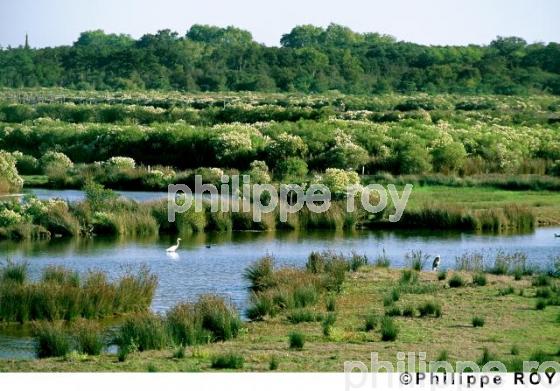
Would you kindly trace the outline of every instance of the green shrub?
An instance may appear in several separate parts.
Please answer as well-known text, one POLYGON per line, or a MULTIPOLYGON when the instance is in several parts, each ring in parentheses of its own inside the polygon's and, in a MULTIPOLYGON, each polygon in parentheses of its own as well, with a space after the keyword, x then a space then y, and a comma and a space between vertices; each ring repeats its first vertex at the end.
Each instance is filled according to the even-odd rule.
POLYGON ((539 363, 539 364, 547 361, 551 361, 552 359, 551 355, 546 353, 542 350, 537 350, 532 353, 529 358, 529 361, 535 361, 539 363))
POLYGON ((447 362, 449 359, 449 354, 447 350, 444 350, 440 352, 436 361, 447 362))
POLYGON ((510 285, 511 286, 507 286, 509 287, 499 289, 498 294, 500 296, 504 296, 509 295, 514 293, 515 291, 514 287, 510 285))
POLYGON ((90 321, 82 320, 75 325, 73 334, 75 338, 78 352, 92 356, 96 356, 100 355, 104 347, 104 339, 99 326, 95 323, 90 321))
POLYGON ((34 325, 33 334, 37 341, 36 348, 38 358, 58 357, 62 357, 68 354, 71 350, 71 342, 67 334, 63 329, 61 323, 39 322, 34 325))
POLYGON ((439 281, 443 281, 446 280, 447 276, 447 271, 440 271, 439 273, 438 271, 437 277, 439 281))
POLYGON ((375 266, 378 267, 388 268, 391 264, 391 260, 387 257, 385 250, 384 248, 382 254, 377 257, 375 261, 375 266))
POLYGON ((265 316, 269 316, 274 317, 277 313, 277 309, 275 304, 271 295, 265 294, 252 294, 251 297, 250 304, 246 311, 246 316, 250 319, 256 321, 263 320, 265 316))
POLYGON ((485 286, 487 283, 487 279, 484 273, 477 273, 473 275, 473 284, 477 286, 485 286))
POLYGON ((149 313, 144 313, 127 318, 119 328, 116 335, 115 342, 123 351, 127 351, 133 344, 139 351, 156 350, 161 350, 168 346, 169 341, 167 331, 163 319, 159 316, 149 313))
POLYGON ((546 300, 542 299, 538 299, 536 303, 535 308, 537 310, 544 310, 546 308, 547 304, 546 300))
POLYGON ((518 346, 516 345, 514 345, 512 346, 510 351, 511 355, 515 355, 515 356, 519 355, 520 351, 518 346))
POLYGON ((414 317, 416 312, 413 306, 411 305, 406 305, 402 312, 402 316, 407 317, 414 317))
POLYGON ((487 364, 489 362, 498 360, 497 359, 497 357, 492 353, 491 353, 487 347, 483 347, 483 352, 481 357, 477 362, 478 366, 483 366, 487 364))
POLYGON ((184 345, 179 345, 175 350, 173 354, 173 358, 176 359, 184 359, 186 356, 186 349, 184 345))
POLYGON ((381 338, 382 341, 393 341, 397 338, 399 330, 392 318, 384 316, 381 320, 380 324, 381 338))
POLYGON ((472 323, 473 327, 483 327, 485 323, 485 322, 484 318, 477 316, 476 316, 472 318, 472 323))
POLYGON ((352 254, 349 260, 349 267, 351 271, 355 272, 360 268, 364 266, 367 266, 368 262, 368 259, 366 255, 360 255, 356 253, 352 253, 352 254))
POLYGON ((6 265, 1 268, 0 273, 0 281, 3 283, 7 283, 11 282, 17 284, 23 284, 27 281, 28 271, 28 263, 16 263, 8 261, 6 265))
POLYGON ((379 317, 375 314, 369 314, 365 316, 364 323, 364 330, 367 332, 374 330, 377 326, 379 322, 379 317))
POLYGON ((326 304, 325 304, 327 312, 334 312, 336 309, 336 298, 334 295, 330 295, 326 297, 326 304))
POLYGON ((159 372, 159 368, 153 363, 149 363, 146 368, 148 373, 155 373, 159 372))
POLYGON ((385 310, 385 316, 401 316, 402 313, 399 307, 395 306, 391 306, 385 310))
POLYGON ((408 269, 404 269, 406 270, 402 270, 401 274, 400 283, 403 284, 412 284, 417 283, 418 279, 418 274, 416 271, 408 269))
POLYGON ((383 303, 384 307, 387 307, 393 305, 394 301, 393 297, 389 294, 383 297, 383 303))
POLYGON ((550 278, 547 275, 543 274, 539 274, 533 279, 532 284, 535 287, 541 287, 550 286, 551 284, 550 278))
POLYGON ((448 282, 450 287, 452 288, 456 288, 461 287, 465 285, 463 278, 459 275, 458 274, 454 274, 449 280, 448 282))
POLYGON ((332 329, 336 321, 336 315, 333 313, 329 313, 324 319, 322 323, 322 328, 323 334, 325 337, 329 337, 332 333, 332 329))
POLYGON ((418 307, 418 311, 420 315, 420 317, 424 317, 432 315, 436 317, 441 317, 442 313, 441 305, 439 303, 432 301, 428 301, 418 307))
POLYGON ((294 324, 305 322, 314 322, 319 320, 320 318, 319 316, 310 310, 301 308, 297 309, 291 311, 287 316, 288 321, 294 324))
POLYGON ((397 288, 393 288, 391 291, 391 297, 393 301, 398 301, 400 298, 400 292, 397 288))
POLYGON ((73 271, 69 270, 62 266, 48 266, 44 269, 43 269, 41 281, 45 283, 50 283, 60 285, 68 285, 76 287, 80 287, 80 277, 78 273, 73 271))
POLYGON ((212 336, 210 332, 204 329, 202 325, 202 319, 199 313, 196 312, 194 304, 188 303, 178 303, 167 312, 165 321, 170 337, 175 344, 181 346, 190 346, 207 343, 211 340, 212 336))
POLYGON ((536 290, 535 297, 540 298, 548 299, 552 297, 553 292, 552 291, 549 287, 544 287, 546 288, 539 288, 536 290))
POLYGON ((294 289, 293 294, 293 298, 294 304, 296 308, 301 308, 316 304, 318 300, 319 296, 318 292, 316 287, 312 285, 306 286, 299 286, 294 289))
POLYGON ((423 270, 425 266, 428 259, 428 255, 423 253, 421 250, 417 250, 419 251, 412 251, 408 253, 405 255, 405 259, 410 269, 417 271, 419 271, 423 270))
POLYGON ((305 336, 302 332, 294 331, 289 334, 288 339, 289 337, 289 345, 290 349, 301 350, 303 349, 305 342, 305 336))
POLYGON ((211 368, 216 369, 239 369, 243 368, 244 363, 244 359, 242 355, 232 353, 223 354, 217 355, 212 357, 211 362, 211 368))
POLYGON ((206 330, 211 333, 213 341, 225 341, 236 337, 241 329, 241 321, 236 309, 230 304, 226 303, 224 299, 218 296, 212 295, 202 295, 195 304, 195 310, 201 318, 202 322, 202 327, 206 330))
POLYGON ((274 265, 274 259, 270 256, 265 256, 256 262, 252 265, 246 268, 243 277, 251 283, 250 289, 255 292, 259 292, 267 289, 271 287, 273 283, 273 278, 272 280, 274 265))
POLYGON ((280 361, 277 355, 272 355, 269 360, 269 370, 272 371, 277 370, 279 367, 280 361))

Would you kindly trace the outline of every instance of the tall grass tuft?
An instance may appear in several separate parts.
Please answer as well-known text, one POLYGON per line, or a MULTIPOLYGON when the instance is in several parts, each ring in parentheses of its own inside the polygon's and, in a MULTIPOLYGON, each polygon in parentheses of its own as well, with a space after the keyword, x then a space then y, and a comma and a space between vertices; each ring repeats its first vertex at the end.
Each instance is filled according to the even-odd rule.
POLYGON ((250 289, 255 292, 259 292, 265 290, 269 288, 273 285, 273 278, 274 261, 271 256, 265 256, 250 266, 246 268, 244 272, 243 277, 251 283, 250 289))
POLYGON ((418 274, 416 271, 409 269, 405 269, 401 271, 400 283, 403 284, 413 284, 417 283, 418 279, 418 274))
POLYGON ((99 325, 91 321, 82 320, 76 323, 74 326, 73 334, 76 341, 76 348, 79 353, 95 356, 100 355, 104 347, 104 338, 99 326, 99 325))
POLYGON ((483 327, 485 323, 485 319, 479 316, 476 316, 472 318, 472 326, 476 328, 477 327, 483 327))
POLYGON ((127 318, 119 328, 114 342, 124 351, 129 350, 131 346, 136 347, 139 351, 160 350, 168 346, 169 342, 167 331, 163 319, 157 315, 149 313, 143 313, 127 318))
POLYGON ((278 369, 279 367, 280 361, 277 355, 272 355, 269 360, 269 369, 270 371, 274 371, 278 369))
POLYGON ((381 337, 381 341, 392 341, 396 340, 397 336, 398 336, 399 330, 396 324, 392 318, 386 316, 381 319, 380 325, 381 337))
POLYGON ((195 310, 201 318, 202 322, 202 327, 206 330, 211 333, 213 341, 226 341, 237 337, 241 328, 241 321, 237 311, 231 303, 227 303, 224 298, 214 295, 202 295, 195 304, 195 310))
POLYGON ((43 273, 41 280, 37 282, 12 283, 0 283, 0 320, 9 321, 25 322, 35 320, 71 320, 81 317, 89 319, 94 319, 112 316, 118 314, 130 313, 143 311, 149 308, 157 285, 157 278, 144 267, 136 274, 128 273, 118 280, 110 282, 106 274, 101 272, 91 272, 82 279, 74 272, 60 267, 47 267, 43 273))
POLYGON ((201 316, 195 310, 194 304, 190 303, 179 303, 167 312, 165 321, 170 337, 175 344, 181 346, 190 346, 197 345, 209 342, 211 338, 211 333, 203 329, 201 316))
POLYGON ((420 271, 423 270, 427 262, 429 255, 425 254, 420 250, 416 251, 412 251, 406 254, 405 259, 407 263, 409 268, 416 271, 420 271))
POLYGON ((487 279, 485 274, 481 272, 478 272, 474 274, 472 278, 473 282, 474 285, 479 286, 485 286, 487 283, 487 279))
POLYGON ((16 284, 22 285, 27 281, 28 273, 28 263, 15 263, 9 260, 8 260, 6 265, 1 269, 0 274, 0 282, 5 284, 10 282, 16 284))
POLYGON ((336 311, 336 297, 333 295, 328 295, 326 298, 325 306, 327 311, 329 312, 333 312, 336 311))
POLYGON ((292 323, 295 324, 306 322, 313 322, 317 321, 322 318, 316 314, 312 311, 304 308, 300 308, 291 311, 287 316, 287 320, 292 323))
POLYGON ((54 323, 48 322, 37 322, 33 328, 33 334, 37 341, 36 348, 37 356, 40 358, 55 357, 62 357, 68 354, 71 350, 71 342, 67 334, 63 329, 62 324, 59 322, 54 323))
POLYGON ((432 301, 428 301, 418 307, 418 311, 421 317, 431 316, 432 315, 436 317, 441 317, 442 313, 441 303, 440 305, 439 303, 432 301))
POLYGON ((547 305, 547 301, 545 299, 539 298, 536 303, 535 308, 537 310, 543 310, 545 309, 547 305))
POLYGON ((461 271, 479 272, 483 271, 484 267, 483 255, 479 253, 465 253, 460 256, 456 257, 455 262, 456 266, 455 267, 456 270, 461 271))
POLYGON ((329 313, 324 319, 322 323, 322 328, 323 334, 326 338, 327 337, 331 336, 333 327, 336 321, 336 314, 332 313, 329 313))
POLYGON ((290 333, 289 333, 288 337, 289 343, 289 348, 291 349, 298 350, 302 350, 305 344, 305 335, 302 333, 298 331, 294 331, 290 333))
POLYGON ((377 326, 379 322, 379 319, 377 315, 373 313, 372 313, 365 315, 364 324, 364 331, 368 332, 374 330, 377 326))
POLYGON ((450 287, 453 288, 457 288, 461 287, 465 285, 465 283, 462 277, 458 274, 454 274, 448 281, 450 287))
POLYGON ((241 355, 233 353, 229 353, 225 354, 220 354, 212 357, 211 362, 211 368, 216 369, 239 369, 243 368, 244 364, 244 359, 241 355))
POLYGON ((376 258, 375 262, 375 266, 377 267, 381 267, 386 268, 390 267, 391 263, 391 262, 390 258, 386 255, 386 252, 384 248, 381 254, 376 258))
POLYGON ((484 347, 483 350, 481 358, 477 361, 477 365, 483 366, 487 364, 488 362, 497 360, 497 357, 486 347, 484 347))

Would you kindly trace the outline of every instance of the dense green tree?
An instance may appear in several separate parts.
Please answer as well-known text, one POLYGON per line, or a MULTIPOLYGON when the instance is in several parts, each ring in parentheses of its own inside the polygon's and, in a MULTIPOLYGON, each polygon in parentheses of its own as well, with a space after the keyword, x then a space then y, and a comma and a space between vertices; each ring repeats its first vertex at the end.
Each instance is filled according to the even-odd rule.
POLYGON ((281 38, 281 47, 267 47, 255 42, 250 32, 232 26, 220 27, 196 24, 183 36, 170 30, 161 30, 154 34, 147 34, 136 40, 124 34, 109 34, 99 30, 83 32, 72 46, 38 49, 24 47, 0 49, 0 86, 13 87, 59 86, 80 89, 116 90, 123 89, 169 89, 185 91, 278 91, 321 92, 331 90, 361 94, 395 92, 441 92, 519 94, 538 92, 560 93, 560 44, 553 42, 546 45, 539 43, 529 44, 518 37, 499 37, 487 46, 427 46, 397 41, 393 37, 376 33, 357 33, 344 26, 332 24, 325 28, 308 25, 296 26, 281 38))

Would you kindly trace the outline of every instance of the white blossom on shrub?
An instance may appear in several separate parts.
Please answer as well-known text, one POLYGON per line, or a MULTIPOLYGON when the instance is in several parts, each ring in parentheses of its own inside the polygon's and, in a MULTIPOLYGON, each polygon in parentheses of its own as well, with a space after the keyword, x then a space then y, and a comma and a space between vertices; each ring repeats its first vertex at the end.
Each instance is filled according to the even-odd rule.
POLYGON ((131 169, 135 168, 136 164, 133 158, 127 157, 118 156, 114 156, 107 160, 107 164, 116 167, 120 169, 131 169))
POLYGON ((4 151, 0 151, 0 193, 4 191, 7 192, 11 191, 18 190, 23 186, 23 179, 19 175, 16 166, 16 160, 13 155, 9 153, 4 151))

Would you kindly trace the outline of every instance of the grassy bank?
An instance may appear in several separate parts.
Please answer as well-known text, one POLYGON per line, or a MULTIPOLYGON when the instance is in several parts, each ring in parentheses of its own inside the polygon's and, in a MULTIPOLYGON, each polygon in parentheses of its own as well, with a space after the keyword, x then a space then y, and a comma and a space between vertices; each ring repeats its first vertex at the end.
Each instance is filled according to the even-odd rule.
POLYGON ((334 201, 328 212, 320 214, 310 213, 306 207, 294 214, 289 214, 287 222, 280 222, 278 210, 264 214, 261 222, 254 223, 252 213, 232 212, 211 213, 208 203, 202 212, 189 211, 178 215, 175 223, 168 222, 166 201, 140 203, 116 199, 115 195, 100 188, 93 189, 87 201, 78 204, 68 205, 61 201, 40 202, 36 200, 26 206, 15 203, 0 204, 0 209, 8 210, 0 228, 0 239, 40 239, 55 236, 70 236, 91 235, 136 237, 151 236, 161 233, 185 236, 201 232, 257 230, 263 231, 284 230, 307 231, 317 229, 339 230, 366 229, 422 228, 476 232, 510 233, 531 231, 536 226, 560 225, 560 193, 555 191, 507 190, 485 187, 465 187, 417 185, 413 190, 400 222, 390 223, 387 218, 396 210, 391 202, 383 213, 372 215, 360 210, 350 214, 345 211, 346 201, 334 201))
POLYGON ((244 325, 236 339, 215 344, 187 347, 182 353, 172 348, 131 353, 124 362, 119 362, 117 355, 105 354, 97 357, 65 358, 24 361, 0 361, 0 369, 7 371, 207 371, 226 368, 248 371, 342 371, 344 361, 361 360, 368 366, 371 352, 379 352, 380 359, 396 363, 396 352, 426 352, 428 361, 446 357, 451 362, 470 360, 481 363, 490 355, 504 362, 509 370, 518 369, 521 361, 531 359, 538 361, 559 360, 560 346, 557 336, 560 329, 560 308, 558 304, 558 280, 539 276, 522 276, 519 280, 512 276, 468 272, 444 273, 404 271, 371 266, 359 266, 356 271, 351 271, 341 286, 340 293, 334 296, 326 295, 305 307, 306 315, 302 311, 297 319, 292 311, 285 311, 244 325))

